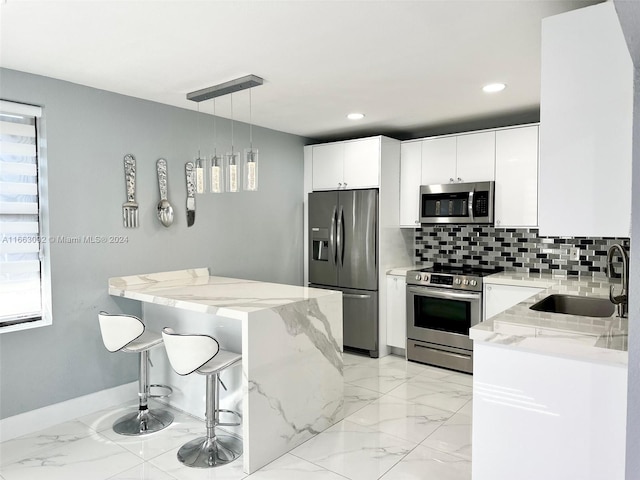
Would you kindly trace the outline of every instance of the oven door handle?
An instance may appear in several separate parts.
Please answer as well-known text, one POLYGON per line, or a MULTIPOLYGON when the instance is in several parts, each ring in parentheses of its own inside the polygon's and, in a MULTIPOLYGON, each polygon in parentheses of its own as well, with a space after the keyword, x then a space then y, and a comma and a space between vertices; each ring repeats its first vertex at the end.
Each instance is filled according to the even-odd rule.
POLYGON ((427 288, 413 287, 408 287, 408 292, 414 294, 421 296, 427 296, 444 299, 467 300, 478 300, 482 294, 480 292, 468 293, 460 293, 456 292, 442 291, 434 289, 427 288))

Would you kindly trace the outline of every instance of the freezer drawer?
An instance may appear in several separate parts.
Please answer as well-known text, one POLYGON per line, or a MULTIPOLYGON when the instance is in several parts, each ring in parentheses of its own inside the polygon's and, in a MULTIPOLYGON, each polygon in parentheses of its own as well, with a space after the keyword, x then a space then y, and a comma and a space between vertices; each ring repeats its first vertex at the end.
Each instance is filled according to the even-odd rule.
POLYGON ((343 292, 343 346, 367 351, 371 357, 376 358, 379 356, 378 325, 378 292, 361 290, 338 288, 325 285, 309 284, 310 287, 328 289, 343 292))
POLYGON ((343 325, 344 347, 351 347, 369 351, 370 356, 376 358, 379 356, 378 333, 378 292, 374 291, 368 291, 343 289, 343 325))

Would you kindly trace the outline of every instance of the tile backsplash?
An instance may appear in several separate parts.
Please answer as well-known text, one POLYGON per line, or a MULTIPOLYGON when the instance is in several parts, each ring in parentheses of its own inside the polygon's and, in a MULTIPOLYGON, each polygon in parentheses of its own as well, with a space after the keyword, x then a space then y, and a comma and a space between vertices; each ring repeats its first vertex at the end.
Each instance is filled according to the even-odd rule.
POLYGON ((456 225, 448 226, 433 226, 429 225, 415 230, 415 246, 416 264, 429 261, 438 264, 451 264, 461 266, 483 266, 515 271, 535 273, 564 273, 575 276, 606 276, 606 259, 608 248, 618 242, 629 248, 629 238, 599 237, 540 237, 538 229, 498 228, 491 226, 456 225), (579 260, 570 260, 570 251, 573 247, 579 249, 579 260))

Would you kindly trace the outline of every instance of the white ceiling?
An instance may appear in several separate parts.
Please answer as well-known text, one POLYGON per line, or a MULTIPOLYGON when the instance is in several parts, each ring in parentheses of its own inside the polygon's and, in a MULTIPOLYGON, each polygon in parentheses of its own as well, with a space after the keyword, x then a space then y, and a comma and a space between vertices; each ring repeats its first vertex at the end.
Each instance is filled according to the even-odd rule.
MULTIPOLYGON (((197 104, 186 99, 186 94, 252 73, 264 78, 265 84, 251 89, 253 124, 317 139, 345 138, 374 133, 385 133, 403 139, 440 126, 493 121, 508 117, 537 115, 539 100, 541 18, 600 2, 576 0, 316 1, 151 1, 56 1, 0 0, 0 66, 33 73, 175 106, 213 113, 213 100, 197 104), (481 86, 497 80, 509 85, 501 94, 483 94, 481 86), (344 118, 351 111, 365 112, 365 119, 355 123, 344 118)), ((234 94, 233 116, 238 120, 249 121, 248 90, 234 94)), ((230 117, 230 95, 216 99, 216 114, 230 117)))

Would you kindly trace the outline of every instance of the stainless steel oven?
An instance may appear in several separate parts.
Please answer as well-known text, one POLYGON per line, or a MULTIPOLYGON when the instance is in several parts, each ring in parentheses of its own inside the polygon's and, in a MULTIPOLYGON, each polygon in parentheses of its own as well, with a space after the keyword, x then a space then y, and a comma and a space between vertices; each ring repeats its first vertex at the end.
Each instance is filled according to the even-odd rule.
POLYGON ((482 276, 491 272, 425 269, 407 272, 407 359, 419 362, 471 373, 473 369, 473 344, 469 337, 469 329, 480 322, 482 318, 482 276))

